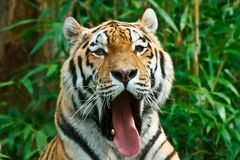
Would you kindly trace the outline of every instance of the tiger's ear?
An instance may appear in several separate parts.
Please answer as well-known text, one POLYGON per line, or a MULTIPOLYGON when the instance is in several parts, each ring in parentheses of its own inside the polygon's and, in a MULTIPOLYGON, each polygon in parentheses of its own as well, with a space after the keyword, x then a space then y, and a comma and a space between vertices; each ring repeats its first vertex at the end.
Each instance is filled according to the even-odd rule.
POLYGON ((69 41, 70 45, 71 45, 78 41, 79 40, 80 40, 81 33, 83 32, 84 28, 85 27, 80 26, 76 20, 72 17, 67 17, 64 22, 63 31, 65 38, 69 41))
POLYGON ((155 13, 153 9, 149 8, 147 9, 146 9, 143 15, 140 20, 141 23, 146 27, 147 27, 150 32, 155 33, 158 27, 158 21, 155 13))

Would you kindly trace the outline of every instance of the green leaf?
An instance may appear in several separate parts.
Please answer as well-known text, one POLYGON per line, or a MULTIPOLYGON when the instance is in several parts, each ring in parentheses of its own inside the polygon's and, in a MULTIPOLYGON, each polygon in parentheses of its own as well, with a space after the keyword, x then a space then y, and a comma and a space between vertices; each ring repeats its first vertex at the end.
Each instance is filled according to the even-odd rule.
POLYGON ((188 6, 186 6, 184 10, 184 12, 181 17, 180 24, 180 30, 182 31, 185 27, 187 23, 188 9, 189 11, 188 6))
POLYGON ((240 52, 239 49, 235 48, 237 49, 233 48, 230 48, 232 49, 228 49, 224 50, 224 53, 227 54, 232 54, 238 56, 240 56, 240 52))
POLYGON ((10 159, 10 157, 8 157, 8 156, 1 153, 0 154, 0 159, 2 160, 6 159, 10 159))
POLYGON ((23 133, 23 138, 25 141, 30 134, 32 129, 32 125, 28 125, 24 128, 23 133))
POLYGON ((209 133, 211 131, 212 127, 211 123, 210 122, 207 126, 206 131, 206 133, 209 133))
POLYGON ((33 107, 31 108, 35 109, 42 103, 48 100, 48 99, 55 98, 56 98, 56 93, 50 92, 48 93, 47 91, 45 94, 39 95, 38 99, 34 101, 36 102, 33 103, 33 107))
POLYGON ((233 37, 235 40, 240 39, 240 23, 238 23, 233 33, 233 37))
POLYGON ((14 81, 8 81, 6 82, 0 82, 0 88, 3 87, 9 86, 14 84, 14 81))
POLYGON ((160 7, 156 2, 152 0, 148 0, 148 2, 149 2, 157 9, 154 11, 158 11, 157 12, 165 21, 175 32, 179 33, 178 29, 175 24, 174 22, 168 13, 166 12, 161 8, 160 7))
POLYGON ((233 146, 232 144, 232 151, 230 155, 229 156, 228 155, 229 159, 236 160, 239 158, 240 150, 240 143, 238 142, 239 143, 232 142, 233 146))
POLYGON ((168 14, 169 13, 166 13, 163 9, 159 9, 158 11, 159 13, 166 22, 175 32, 179 33, 179 32, 174 22, 168 14))
POLYGON ((34 55, 36 52, 36 51, 40 49, 40 47, 50 39, 52 38, 52 32, 48 32, 40 38, 35 45, 32 50, 31 49, 30 55, 34 55))
POLYGON ((12 118, 8 115, 0 115, 0 120, 1 122, 6 120, 10 120, 12 118))
POLYGON ((51 64, 48 69, 47 74, 47 76, 51 76, 53 73, 57 71, 58 67, 58 65, 56 64, 51 64))
POLYGON ((231 137, 227 130, 225 126, 222 126, 222 136, 226 146, 227 146, 228 150, 231 150, 232 148, 231 137))
POLYGON ((38 66, 28 72, 26 72, 28 73, 24 75, 23 79, 27 79, 31 76, 46 69, 48 67, 45 65, 42 65, 38 66))
POLYGON ((200 90, 203 96, 205 96, 210 104, 213 106, 214 104, 214 100, 211 94, 206 88, 202 87, 201 86, 200 90))
POLYGON ((33 94, 33 87, 31 82, 28 78, 24 78, 20 80, 20 81, 31 95, 33 94))
POLYGON ((201 85, 201 81, 199 77, 200 76, 191 75, 188 77, 192 80, 191 81, 198 85, 201 85))
POLYGON ((238 97, 239 97, 239 94, 237 90, 233 85, 232 83, 225 79, 219 78, 215 79, 218 80, 216 81, 229 89, 238 97))
POLYGON ((14 28, 21 25, 32 23, 38 21, 34 19, 27 19, 25 20, 19 21, 11 25, 9 25, 9 26, 2 29, 0 29, 0 32, 3 32, 14 28))
POLYGON ((35 134, 36 138, 36 142, 38 150, 40 151, 44 148, 47 143, 47 137, 43 131, 39 130, 38 131, 37 130, 35 134))
POLYGON ((63 17, 68 11, 71 6, 71 4, 75 1, 65 1, 63 4, 58 16, 58 18, 63 18, 63 17))
POLYGON ((224 105, 220 103, 216 102, 215 101, 215 106, 218 113, 221 119, 225 122, 226 118, 226 111, 224 105))
MULTIPOLYGON (((34 158, 30 158, 38 152, 40 151, 36 150, 38 149, 34 150, 28 153, 25 157, 26 160, 32 159, 34 158)), ((40 154, 41 154, 41 153, 40 152, 40 154)))
POLYGON ((230 98, 223 93, 217 92, 213 92, 213 94, 223 99, 229 104, 231 104, 231 102, 230 98))

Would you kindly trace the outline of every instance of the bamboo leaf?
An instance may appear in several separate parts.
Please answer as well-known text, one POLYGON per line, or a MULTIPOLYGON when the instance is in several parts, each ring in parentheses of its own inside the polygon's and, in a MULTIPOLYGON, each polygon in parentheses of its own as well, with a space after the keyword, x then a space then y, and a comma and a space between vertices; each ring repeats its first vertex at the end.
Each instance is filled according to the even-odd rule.
POLYGON ((37 132, 36 130, 35 137, 36 135, 36 140, 37 148, 40 150, 42 150, 47 143, 47 137, 43 131, 42 130, 38 130, 37 132))
POLYGON ((0 32, 2 32, 13 29, 13 28, 26 24, 32 23, 38 21, 35 19, 27 19, 25 20, 19 21, 2 29, 0 29, 0 32))
POLYGON ((229 104, 231 104, 231 101, 229 97, 223 93, 217 92, 213 92, 213 94, 223 99, 229 104))
POLYGON ((184 12, 181 17, 180 24, 180 30, 182 31, 185 27, 187 23, 188 9, 189 11, 188 7, 189 6, 185 7, 184 12))
POLYGON ((58 67, 58 65, 56 64, 51 64, 48 69, 47 74, 47 76, 51 76, 53 73, 57 71, 58 67))
POLYGON ((8 81, 6 82, 0 82, 0 88, 3 87, 9 86, 14 84, 14 81, 8 81))
POLYGON ((226 112, 225 108, 223 104, 217 102, 217 104, 215 101, 215 106, 218 113, 218 114, 223 121, 227 120, 226 119, 226 112))
POLYGON ((168 13, 166 12, 161 8, 160 7, 156 2, 152 0, 147 0, 157 9, 155 10, 165 21, 175 32, 179 33, 179 31, 177 27, 172 19, 168 13))
POLYGON ((42 65, 38 66, 28 72, 26 72, 28 73, 24 75, 23 79, 27 79, 33 75, 46 69, 48 67, 45 65, 42 65))
POLYGON ((48 32, 40 38, 37 42, 33 48, 30 52, 30 55, 34 55, 35 54, 37 50, 39 50, 42 45, 46 43, 46 42, 52 38, 52 32, 48 32))
POLYGON ((232 83, 225 79, 219 78, 215 79, 218 80, 216 81, 229 89, 238 97, 239 97, 239 93, 235 87, 234 87, 232 83))
POLYGON ((21 79, 20 81, 31 95, 33 94, 33 88, 32 84, 30 80, 26 78, 21 79))

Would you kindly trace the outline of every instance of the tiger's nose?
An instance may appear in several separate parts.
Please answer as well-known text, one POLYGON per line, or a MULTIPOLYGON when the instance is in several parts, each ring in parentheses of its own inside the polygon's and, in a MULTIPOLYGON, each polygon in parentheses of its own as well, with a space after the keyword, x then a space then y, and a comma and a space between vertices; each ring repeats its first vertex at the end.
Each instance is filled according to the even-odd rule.
POLYGON ((136 69, 121 69, 119 70, 115 70, 111 71, 112 76, 121 82, 122 82, 126 85, 129 81, 137 75, 138 70, 136 69))

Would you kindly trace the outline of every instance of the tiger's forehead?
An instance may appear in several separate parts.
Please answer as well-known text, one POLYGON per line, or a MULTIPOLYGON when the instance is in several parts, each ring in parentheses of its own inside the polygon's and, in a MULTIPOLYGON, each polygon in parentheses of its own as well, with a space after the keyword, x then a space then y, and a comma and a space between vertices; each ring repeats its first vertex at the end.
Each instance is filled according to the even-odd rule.
POLYGON ((93 34, 92 40, 96 42, 104 44, 119 43, 129 43, 133 42, 137 40, 141 37, 143 36, 143 34, 139 28, 137 26, 130 23, 117 21, 115 20, 111 20, 107 21, 94 28, 92 32, 93 34))

